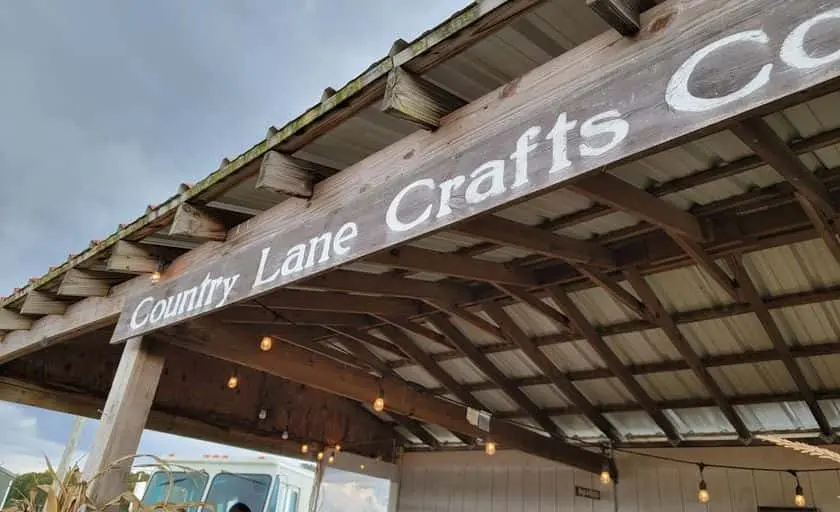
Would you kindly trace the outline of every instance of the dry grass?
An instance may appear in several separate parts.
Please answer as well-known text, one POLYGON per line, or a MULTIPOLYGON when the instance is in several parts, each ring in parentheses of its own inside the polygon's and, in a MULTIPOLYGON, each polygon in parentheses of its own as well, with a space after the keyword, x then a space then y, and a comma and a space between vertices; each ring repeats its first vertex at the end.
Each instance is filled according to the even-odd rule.
POLYGON ((804 443, 769 435, 756 435, 757 438, 775 445, 793 450, 803 454, 825 460, 828 460, 840 464, 840 454, 834 451, 804 443))
POLYGON ((202 502, 174 503, 168 501, 173 484, 172 471, 174 467, 191 472, 191 469, 180 466, 175 466, 152 455, 136 455, 122 458, 112 463, 109 467, 93 476, 89 481, 85 481, 78 467, 74 467, 60 480, 48 459, 47 462, 48 472, 52 479, 51 483, 40 485, 30 490, 29 495, 21 497, 11 506, 0 512, 91 512, 117 509, 120 505, 129 504, 133 512, 181 512, 192 507, 200 507, 211 512, 215 512, 213 506, 202 502), (88 495, 88 490, 93 483, 109 470, 140 457, 147 457, 155 460, 153 464, 134 465, 135 468, 151 468, 168 473, 170 484, 163 502, 145 505, 131 492, 126 491, 102 503, 94 503, 88 495), (40 509, 36 504, 43 502, 44 506, 40 509))

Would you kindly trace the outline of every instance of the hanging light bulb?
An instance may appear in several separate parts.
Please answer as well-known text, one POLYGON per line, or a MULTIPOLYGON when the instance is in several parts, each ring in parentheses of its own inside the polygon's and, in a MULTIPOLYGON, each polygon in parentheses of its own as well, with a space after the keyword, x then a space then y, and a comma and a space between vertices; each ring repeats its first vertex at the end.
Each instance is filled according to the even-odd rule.
POLYGON ((704 504, 710 502, 710 495, 707 486, 706 482, 703 476, 705 465, 701 463, 698 465, 700 474, 700 482, 699 482, 697 499, 699 503, 704 504))
POLYGON ((360 464, 360 470, 364 470, 366 467, 366 465, 364 464, 360 464))
POLYGON ((795 477, 796 483, 794 500, 794 504, 798 507, 805 507, 806 501, 804 494, 803 488, 798 477, 798 473, 795 471, 789 471, 791 475, 795 477))
POLYGON ((150 279, 153 284, 155 284, 159 282, 161 278, 161 272, 156 270, 150 275, 150 279))
POLYGON ((281 439, 284 440, 288 440, 289 438, 289 434, 288 429, 284 429, 282 433, 281 434, 281 439))
POLYGON ((496 454, 496 449, 497 447, 495 442, 491 441, 487 441, 485 444, 485 453, 490 456, 492 456, 496 454))
POLYGON ((331 454, 328 459, 328 463, 330 464, 333 464, 335 460, 335 456, 331 454))
POLYGON ((317 454, 317 459, 318 461, 322 461, 325 455, 323 451, 319 451, 317 454))
POLYGON ((309 444, 305 443, 301 445, 301 453, 304 454, 308 454, 310 449, 309 444))
POLYGON ((265 336, 261 339, 260 344, 260 349, 265 352, 269 351, 272 349, 273 345, 273 339, 269 336, 265 336))
POLYGON ((384 392, 380 389, 379 393, 375 400, 373 401, 372 406, 375 412, 381 412, 385 410, 385 405, 384 392))
POLYGON ((234 374, 235 375, 231 375, 227 381, 227 387, 230 389, 234 389, 238 387, 239 382, 238 377, 234 374))
POLYGON ((600 474, 600 482, 604 485, 609 485, 612 481, 611 473, 608 465, 605 464, 600 474))
POLYGON ((342 450, 342 446, 340 444, 336 444, 334 448, 334 451, 337 453, 341 451, 342 450))

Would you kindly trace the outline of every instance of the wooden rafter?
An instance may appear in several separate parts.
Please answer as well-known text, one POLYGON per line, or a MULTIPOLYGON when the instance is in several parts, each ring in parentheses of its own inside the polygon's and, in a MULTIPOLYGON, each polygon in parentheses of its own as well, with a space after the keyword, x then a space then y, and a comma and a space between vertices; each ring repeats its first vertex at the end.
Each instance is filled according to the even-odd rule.
POLYGON ((48 315, 63 315, 67 307, 67 303, 61 301, 49 294, 36 290, 32 290, 27 294, 20 311, 23 315, 35 315, 39 316, 48 315))
MULTIPOLYGON (((256 344, 238 343, 231 342, 242 338, 242 331, 203 320, 192 328, 177 326, 167 330, 167 341, 181 347, 248 367, 337 395, 366 403, 382 391, 386 395, 386 410, 472 436, 483 436, 482 432, 467 421, 464 407, 418 392, 402 380, 377 378, 364 371, 337 364, 328 359, 293 346, 284 346, 282 350, 262 352, 256 344)), ((522 427, 502 421, 491 420, 490 431, 500 445, 564 463, 597 474, 607 459, 599 454, 556 440, 549 439, 522 427)))
POLYGON ((562 330, 569 332, 573 331, 570 320, 561 312, 549 305, 538 297, 524 289, 509 286, 499 285, 495 286, 504 293, 528 305, 556 324, 562 330))
POLYGON ((611 372, 626 388, 664 433, 671 442, 678 443, 681 438, 675 427, 665 416, 662 410, 658 409, 654 401, 635 379, 633 375, 602 338, 577 307, 562 290, 552 289, 551 294, 552 298, 570 319, 577 329, 584 337, 595 352, 599 355, 611 372))
POLYGON ((837 237, 837 231, 836 220, 832 218, 828 218, 823 212, 819 210, 801 193, 797 193, 796 197, 806 214, 809 218, 820 236, 823 240, 837 263, 840 264, 840 242, 837 237))
POLYGON ((641 30, 640 11, 640 6, 641 0, 586 0, 587 6, 595 12, 612 27, 624 36, 632 36, 636 34, 641 30))
POLYGON ((419 439, 424 444, 432 448, 440 448, 441 446, 440 442, 424 427, 422 423, 409 417, 394 413, 389 414, 398 424, 404 428, 411 434, 419 439))
POLYGON ((390 275, 365 273, 342 270, 337 270, 317 276, 302 283, 301 287, 309 287, 323 290, 360 293, 367 293, 388 296, 408 298, 426 298, 454 303, 468 302, 473 298, 470 289, 466 287, 444 282, 431 282, 412 279, 406 279, 390 275))
POLYGON ((221 322, 235 324, 245 324, 263 326, 301 325, 305 326, 322 325, 339 325, 358 328, 372 325, 372 320, 369 316, 362 314, 334 312, 325 313, 316 311, 294 310, 275 310, 251 307, 243 307, 237 306, 219 312, 213 316, 221 322))
POLYGON ((576 405, 591 422, 609 438, 615 441, 621 440, 622 436, 618 431, 604 416, 597 412, 596 408, 588 400, 563 373, 530 339, 527 335, 515 322, 506 311, 495 303, 491 303, 482 308, 509 338, 514 341, 531 361, 535 364, 551 383, 563 393, 569 401, 576 405))
POLYGON ((111 287, 115 281, 108 278, 106 274, 79 269, 70 269, 65 273, 60 282, 57 292, 57 296, 68 297, 100 297, 108 295, 111 287))
POLYGON ((255 186, 256 189, 268 191, 306 199, 311 198, 315 181, 335 174, 337 170, 287 155, 282 154, 276 151, 268 151, 263 157, 255 186))
POLYGON ((255 302, 255 306, 273 309, 304 310, 308 311, 339 312, 364 314, 368 313, 399 316, 411 316, 420 313, 420 306, 418 302, 409 299, 378 297, 329 292, 312 292, 289 289, 281 289, 255 302))
POLYGON ((650 310, 655 320, 702 384, 713 398, 716 404, 733 427, 741 440, 747 443, 752 439, 752 435, 743 420, 737 413, 720 387, 714 379, 697 354, 685 338, 648 283, 636 269, 630 268, 625 273, 628 280, 650 310))
POLYGON ((0 311, 0 332, 6 331, 23 330, 28 330, 32 326, 33 320, 14 311, 9 309, 2 308, 0 311))
POLYGON ((227 228, 225 224, 209 211, 205 209, 185 203, 178 206, 169 229, 169 236, 180 236, 205 241, 224 241, 227 236, 227 228))
POLYGON ((834 439, 834 432, 819 404, 800 367, 791 354, 790 348, 787 343, 750 277, 740 257, 732 256, 728 261, 741 285, 741 290, 771 341, 780 358, 820 428, 823 436, 830 439, 834 439))
POLYGON ((831 217, 837 217, 837 211, 825 187, 788 146, 764 120, 757 117, 753 117, 740 122, 731 128, 732 132, 757 154, 763 160, 786 179, 805 197, 825 214, 831 217))
POLYGON ((602 288, 618 302, 624 305, 641 318, 646 319, 650 319, 650 312, 640 300, 631 293, 619 285, 615 280, 601 272, 597 269, 580 265, 575 267, 577 271, 588 278, 596 285, 602 288))
POLYGON ((511 384, 510 379, 506 376, 447 318, 439 316, 429 320, 432 325, 451 340, 458 348, 460 352, 491 380, 520 407, 528 412, 531 417, 550 435, 555 438, 559 438, 563 435, 553 420, 541 412, 540 408, 519 388, 511 384))
POLYGON ((401 67, 397 66, 390 71, 381 108, 383 112, 408 121, 424 129, 431 130, 438 128, 443 117, 466 104, 464 100, 452 93, 401 67))
POLYGON ((737 281, 732 279, 724 270, 708 253, 700 244, 677 235, 669 233, 676 244, 684 251, 726 292, 737 302, 740 298, 737 281))

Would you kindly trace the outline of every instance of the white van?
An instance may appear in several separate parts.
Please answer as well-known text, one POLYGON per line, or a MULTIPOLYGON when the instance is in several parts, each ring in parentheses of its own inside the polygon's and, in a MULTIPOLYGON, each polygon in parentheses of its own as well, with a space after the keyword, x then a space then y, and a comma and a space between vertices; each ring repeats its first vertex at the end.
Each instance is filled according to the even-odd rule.
MULTIPOLYGON (((164 471, 158 471, 150 475, 149 481, 136 485, 134 492, 141 500, 144 506, 162 502, 168 497, 169 503, 205 502, 214 506, 216 512, 227 512, 232 505, 239 502, 246 504, 252 512, 306 512, 309 508, 309 503, 314 481, 314 464, 267 457, 233 459, 226 456, 205 456, 197 459, 163 458, 167 463, 173 465, 171 475, 164 471)), ((193 508, 187 512, 199 512, 193 508)))

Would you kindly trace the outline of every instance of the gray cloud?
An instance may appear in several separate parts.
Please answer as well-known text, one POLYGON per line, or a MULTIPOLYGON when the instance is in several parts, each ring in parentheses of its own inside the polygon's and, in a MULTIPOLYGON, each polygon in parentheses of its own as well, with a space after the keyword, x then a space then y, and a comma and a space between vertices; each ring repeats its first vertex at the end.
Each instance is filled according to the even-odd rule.
POLYGON ((385 53, 396 37, 411 39, 464 5, 465 0, 427 0, 423 2, 384 0, 150 0, 142 2, 29 0, 3 2, 0 10, 0 224, 0 296, 87 246, 89 240, 109 235, 119 223, 135 219, 149 203, 159 202, 173 193, 180 182, 195 182, 214 170, 222 156, 235 156, 264 136, 267 125, 281 125, 317 101, 324 86, 340 86, 385 53))

